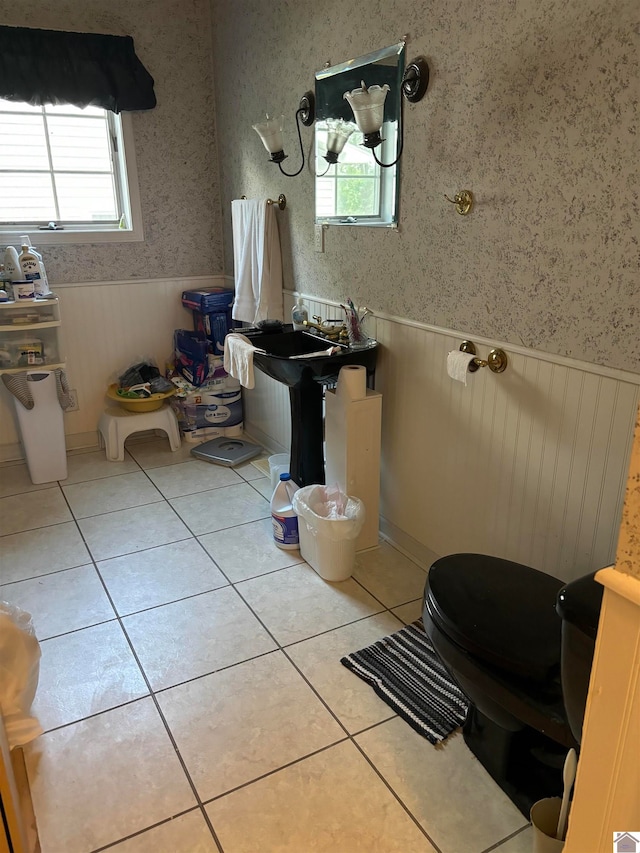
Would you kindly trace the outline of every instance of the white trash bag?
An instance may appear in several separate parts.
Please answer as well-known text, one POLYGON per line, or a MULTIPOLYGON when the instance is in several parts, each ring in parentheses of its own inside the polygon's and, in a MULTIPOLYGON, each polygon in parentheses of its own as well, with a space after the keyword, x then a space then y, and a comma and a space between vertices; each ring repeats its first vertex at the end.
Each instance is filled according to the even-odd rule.
POLYGON ((30 715, 30 709, 38 686, 41 651, 34 629, 30 614, 4 601, 0 601, 0 705, 10 749, 24 745, 41 734, 42 729, 37 719, 30 715))
POLYGON ((360 533, 365 520, 365 508, 363 502, 355 497, 345 495, 338 486, 309 485, 300 489, 294 495, 292 505, 299 519, 300 548, 302 556, 323 579, 336 582, 348 579, 351 575, 355 561, 355 541, 360 533))

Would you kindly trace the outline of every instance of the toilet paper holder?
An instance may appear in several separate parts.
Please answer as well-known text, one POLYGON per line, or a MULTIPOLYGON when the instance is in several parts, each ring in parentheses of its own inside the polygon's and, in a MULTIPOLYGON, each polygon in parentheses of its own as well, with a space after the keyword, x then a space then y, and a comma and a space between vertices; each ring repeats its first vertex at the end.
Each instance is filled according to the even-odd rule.
MULTIPOLYGON (((501 348, 494 348, 489 353, 486 360, 475 358, 471 361, 468 368, 469 372, 476 372, 479 368, 488 366, 491 371, 495 373, 501 373, 505 371, 507 367, 508 361, 506 353, 501 348)), ((459 346, 459 350, 463 352, 475 355, 477 351, 474 343, 465 339, 459 346)))

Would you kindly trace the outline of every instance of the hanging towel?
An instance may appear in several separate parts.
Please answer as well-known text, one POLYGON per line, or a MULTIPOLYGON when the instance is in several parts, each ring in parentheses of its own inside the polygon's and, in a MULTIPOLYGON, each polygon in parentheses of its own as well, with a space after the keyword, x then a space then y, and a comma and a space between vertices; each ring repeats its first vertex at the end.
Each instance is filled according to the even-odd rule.
POLYGON ((264 319, 275 319, 283 321, 282 262, 275 205, 268 205, 266 200, 252 199, 232 200, 232 216, 235 284, 235 298, 231 316, 236 320, 253 324, 264 319))
MULTIPOLYGON (((22 405, 25 409, 30 410, 34 408, 34 402, 29 385, 30 378, 27 372, 7 375, 3 374, 1 378, 6 388, 22 405)), ((66 374, 63 369, 58 368, 53 371, 55 375, 57 395, 61 408, 65 411, 72 405, 72 401, 69 392, 70 391, 66 374)), ((36 370, 32 372, 38 373, 49 372, 36 370)))
POLYGON ((224 354, 224 368, 227 373, 239 380, 242 386, 251 389, 255 386, 253 359, 254 352, 265 352, 254 346, 246 336, 236 333, 230 333, 225 337, 224 354))

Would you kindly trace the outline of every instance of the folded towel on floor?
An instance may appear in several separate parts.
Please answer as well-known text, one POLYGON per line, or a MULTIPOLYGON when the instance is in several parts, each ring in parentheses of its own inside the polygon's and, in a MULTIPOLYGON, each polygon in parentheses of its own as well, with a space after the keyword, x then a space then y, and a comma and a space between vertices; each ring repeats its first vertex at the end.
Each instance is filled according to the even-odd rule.
POLYGON ((254 352, 265 352, 255 347, 247 337, 238 333, 230 333, 225 337, 224 352, 224 368, 227 373, 239 380, 242 386, 250 389, 255 386, 253 359, 254 352))

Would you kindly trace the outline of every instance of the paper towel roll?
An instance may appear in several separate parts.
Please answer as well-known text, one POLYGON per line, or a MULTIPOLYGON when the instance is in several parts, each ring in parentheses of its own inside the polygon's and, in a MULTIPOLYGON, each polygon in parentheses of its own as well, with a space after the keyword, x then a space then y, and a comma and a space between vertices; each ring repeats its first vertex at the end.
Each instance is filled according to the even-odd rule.
POLYGON ((467 353, 457 350, 449 352, 447 359, 447 372, 449 377, 457 381, 462 381, 466 387, 469 366, 476 356, 471 353, 467 353))
POLYGON ((361 365, 344 365, 339 372, 336 390, 336 394, 342 399, 346 401, 356 401, 365 399, 366 395, 366 368, 361 365))

